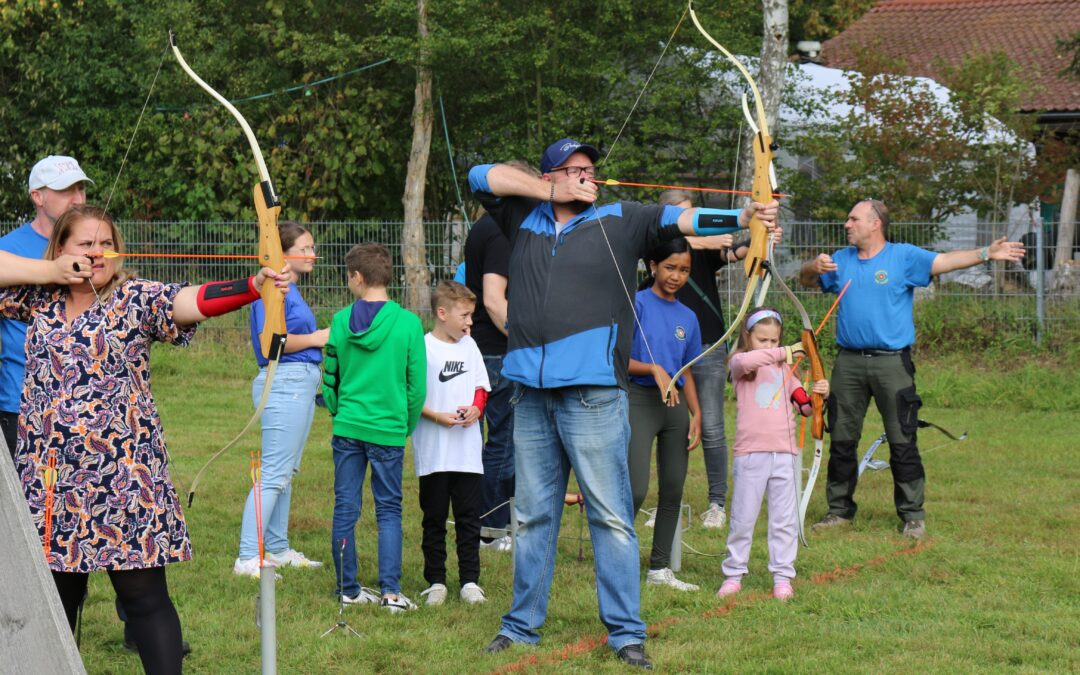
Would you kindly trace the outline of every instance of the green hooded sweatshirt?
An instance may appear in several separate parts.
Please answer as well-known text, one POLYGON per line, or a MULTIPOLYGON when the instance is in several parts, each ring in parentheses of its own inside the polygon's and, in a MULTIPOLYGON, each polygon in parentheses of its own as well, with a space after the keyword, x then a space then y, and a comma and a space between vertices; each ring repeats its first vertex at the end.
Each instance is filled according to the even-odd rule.
POLYGON ((403 446, 419 420, 426 393, 426 359, 423 328, 419 318, 393 301, 388 301, 371 317, 371 303, 356 302, 336 313, 332 321, 325 356, 323 379, 323 396, 333 418, 333 433, 338 436, 380 445, 403 446))

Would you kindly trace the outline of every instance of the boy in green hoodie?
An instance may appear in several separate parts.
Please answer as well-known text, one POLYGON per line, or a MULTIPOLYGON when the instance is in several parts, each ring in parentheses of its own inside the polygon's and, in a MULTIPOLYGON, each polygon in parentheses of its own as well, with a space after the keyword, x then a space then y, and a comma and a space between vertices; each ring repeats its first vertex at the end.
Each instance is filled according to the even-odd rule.
POLYGON ((335 468, 335 500, 332 523, 332 551, 337 573, 337 592, 347 604, 377 603, 394 613, 417 607, 400 592, 400 576, 402 553, 401 503, 402 468, 405 442, 417 424, 426 395, 426 360, 423 329, 419 318, 388 298, 387 286, 392 276, 392 261, 389 251, 380 244, 364 244, 353 247, 345 257, 349 289, 358 300, 334 315, 325 352, 322 395, 333 418, 332 450, 335 468), (378 571, 381 596, 358 582, 354 529, 360 514, 363 480, 369 463, 371 467, 371 486, 378 529, 378 571))

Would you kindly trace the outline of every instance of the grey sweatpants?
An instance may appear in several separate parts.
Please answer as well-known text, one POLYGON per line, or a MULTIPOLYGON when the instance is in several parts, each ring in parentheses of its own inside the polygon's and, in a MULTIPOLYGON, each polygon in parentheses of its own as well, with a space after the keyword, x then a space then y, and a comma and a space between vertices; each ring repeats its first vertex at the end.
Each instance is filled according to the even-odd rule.
POLYGON ((761 508, 763 496, 768 497, 768 531, 769 569, 776 583, 793 579, 796 574, 794 566, 797 552, 797 512, 795 463, 799 460, 794 454, 782 452, 755 452, 735 457, 733 464, 733 495, 731 501, 729 533, 727 544, 728 556, 721 565, 726 578, 739 579, 746 574, 755 525, 761 508))

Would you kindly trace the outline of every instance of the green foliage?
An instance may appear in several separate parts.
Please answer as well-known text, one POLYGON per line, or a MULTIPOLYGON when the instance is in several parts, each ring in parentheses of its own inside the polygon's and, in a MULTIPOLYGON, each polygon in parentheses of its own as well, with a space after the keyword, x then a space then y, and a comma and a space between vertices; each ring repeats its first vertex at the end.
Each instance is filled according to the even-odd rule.
POLYGON ((1030 201, 1040 190, 1031 180, 1035 162, 1028 149, 1033 132, 1029 121, 1015 114, 1018 97, 1024 86, 1019 68, 1002 54, 969 57, 960 67, 949 71, 949 83, 955 90, 950 101, 940 101, 926 81, 904 76, 905 63, 888 61, 868 49, 860 55, 861 65, 851 76, 851 90, 831 93, 823 103, 849 107, 845 118, 823 124, 796 140, 796 153, 814 158, 812 169, 791 178, 800 198, 798 208, 802 216, 817 219, 843 219, 852 203, 871 195, 889 204, 895 220, 939 221, 968 207, 996 218, 1006 213, 1014 203, 1030 201))
MULTIPOLYGON (((449 157, 451 149, 460 184, 472 164, 520 157, 535 162, 550 141, 569 134, 609 149, 685 8, 684 0, 528 3, 457 0, 429 5, 431 35, 422 51, 417 35, 415 1, 401 0, 355 5, 322 0, 251 2, 168 0, 150 4, 105 0, 91 3, 5 3, 0 31, 0 86, 11 105, 0 110, 0 207, 12 218, 29 214, 24 178, 33 162, 49 152, 75 155, 96 182, 89 199, 104 203, 119 173, 109 210, 122 219, 236 220, 221 236, 244 239, 252 213, 250 194, 255 178, 250 151, 235 121, 181 72, 166 49, 167 30, 175 29, 182 52, 197 73, 240 107, 260 141, 287 217, 308 221, 392 217, 401 210, 416 65, 424 58, 435 76, 435 96, 445 104, 448 130, 437 117, 426 196, 428 218, 440 219, 458 210, 449 157), (294 91, 285 90, 351 71, 389 57, 389 64, 294 91), (124 171, 119 168, 137 125, 124 171), (145 116, 139 114, 153 83, 145 116)), ((711 50, 686 20, 622 135, 604 172, 619 179, 669 182, 690 174, 705 184, 727 183, 739 130, 738 89, 713 80, 711 50)), ((736 52, 755 54, 760 50, 761 6, 754 0, 697 3, 697 11, 711 32, 736 52)), ((648 198, 640 193, 611 191, 610 197, 648 198)))
POLYGON ((878 0, 791 0, 790 11, 792 28, 791 39, 793 44, 800 40, 818 40, 823 41, 838 35, 874 6, 878 0))

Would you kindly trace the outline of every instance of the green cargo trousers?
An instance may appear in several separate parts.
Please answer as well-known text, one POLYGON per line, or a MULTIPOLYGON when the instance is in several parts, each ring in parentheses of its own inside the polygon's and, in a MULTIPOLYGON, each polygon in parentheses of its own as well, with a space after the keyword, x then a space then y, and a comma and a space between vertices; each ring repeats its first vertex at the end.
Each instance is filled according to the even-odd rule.
POLYGON ((903 522, 925 519, 924 505, 925 473, 917 445, 917 423, 921 400, 915 390, 915 369, 908 349, 897 352, 870 350, 856 351, 841 349, 833 369, 828 414, 831 433, 826 492, 830 513, 850 519, 856 515, 857 505, 853 498, 858 479, 858 446, 869 401, 873 399, 882 418, 890 452, 890 465, 894 482, 894 501, 898 516, 903 522))

